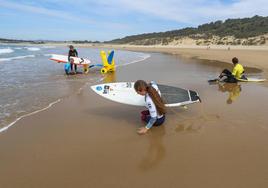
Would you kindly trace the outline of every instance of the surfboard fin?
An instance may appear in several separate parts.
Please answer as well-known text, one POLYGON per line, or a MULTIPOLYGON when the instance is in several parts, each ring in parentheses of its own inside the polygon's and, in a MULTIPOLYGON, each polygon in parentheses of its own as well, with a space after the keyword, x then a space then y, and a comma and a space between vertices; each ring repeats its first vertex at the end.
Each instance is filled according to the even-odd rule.
POLYGON ((200 103, 202 102, 201 98, 198 96, 197 96, 200 103))
POLYGON ((207 81, 210 83, 218 82, 220 80, 218 79, 212 79, 207 81))

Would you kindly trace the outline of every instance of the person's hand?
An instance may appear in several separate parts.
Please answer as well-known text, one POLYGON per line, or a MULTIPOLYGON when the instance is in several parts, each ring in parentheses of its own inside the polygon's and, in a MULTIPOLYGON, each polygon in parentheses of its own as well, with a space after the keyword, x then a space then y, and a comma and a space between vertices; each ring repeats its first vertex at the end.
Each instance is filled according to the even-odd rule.
POLYGON ((146 127, 142 127, 138 129, 137 132, 139 134, 144 134, 150 129, 144 128, 146 127))

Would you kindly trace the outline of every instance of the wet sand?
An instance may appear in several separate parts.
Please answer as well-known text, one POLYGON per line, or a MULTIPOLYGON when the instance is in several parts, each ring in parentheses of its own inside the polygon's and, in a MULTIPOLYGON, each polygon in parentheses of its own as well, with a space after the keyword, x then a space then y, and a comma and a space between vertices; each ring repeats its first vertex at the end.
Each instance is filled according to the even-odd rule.
MULTIPOLYGON (((125 66, 119 67, 115 75, 108 75, 104 81, 132 81, 137 79, 154 80, 159 83, 186 88, 198 91, 202 99, 202 103, 190 105, 188 109, 174 108, 168 110, 167 120, 164 126, 154 128, 146 135, 141 136, 136 134, 136 129, 142 125, 139 118, 139 112, 144 108, 118 104, 99 97, 90 90, 88 85, 84 86, 80 93, 74 93, 49 109, 21 120, 7 131, 0 134, 0 187, 10 188, 75 187, 162 187, 241 188, 266 188, 268 184, 267 176, 268 172, 268 149, 266 145, 268 141, 268 105, 265 101, 268 93, 268 89, 265 84, 251 83, 216 85, 208 85, 207 80, 216 76, 222 68, 221 66, 213 66, 204 61, 156 53, 152 53, 150 58, 142 62, 125 66)), ((254 69, 248 69, 253 75, 264 76, 254 69)))

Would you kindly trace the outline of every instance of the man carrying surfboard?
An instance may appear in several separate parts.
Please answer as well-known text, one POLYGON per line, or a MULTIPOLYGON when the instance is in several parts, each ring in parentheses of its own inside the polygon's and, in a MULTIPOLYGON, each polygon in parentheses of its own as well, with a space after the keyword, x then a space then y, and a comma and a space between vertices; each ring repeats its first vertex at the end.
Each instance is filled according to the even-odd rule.
POLYGON ((148 124, 144 127, 140 128, 137 132, 140 134, 144 134, 153 126, 159 126, 163 124, 165 120, 165 115, 166 111, 164 103, 160 95, 161 95, 160 91, 155 83, 152 83, 148 84, 144 81, 143 80, 139 80, 135 82, 134 87, 136 92, 140 95, 144 96, 145 103, 148 110, 144 111, 141 112, 141 119, 147 123, 148 124))
MULTIPOLYGON (((78 57, 78 53, 76 49, 75 49, 73 45, 71 45, 69 46, 70 50, 69 48, 68 59, 69 63, 70 61, 70 57, 78 57)), ((73 63, 71 63, 71 71, 73 71, 73 65, 75 70, 74 73, 78 72, 77 71, 77 65, 73 63)))
POLYGON ((239 61, 238 58, 234 57, 232 60, 232 62, 234 66, 233 70, 232 71, 231 73, 228 69, 224 69, 220 75, 219 78, 221 80, 228 83, 235 83, 239 80, 242 79, 247 80, 247 78, 243 75, 244 73, 244 69, 242 65, 238 63, 240 62, 239 61))

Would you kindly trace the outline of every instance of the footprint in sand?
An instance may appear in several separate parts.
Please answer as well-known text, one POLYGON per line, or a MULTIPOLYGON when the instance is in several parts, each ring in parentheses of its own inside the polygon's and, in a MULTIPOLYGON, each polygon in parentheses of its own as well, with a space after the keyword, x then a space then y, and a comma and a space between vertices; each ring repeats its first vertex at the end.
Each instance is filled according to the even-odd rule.
POLYGON ((196 133, 200 131, 202 128, 205 122, 207 122, 216 121, 220 119, 220 116, 216 114, 217 115, 204 115, 194 118, 185 119, 185 120, 176 125, 175 131, 178 132, 192 133, 196 133))

